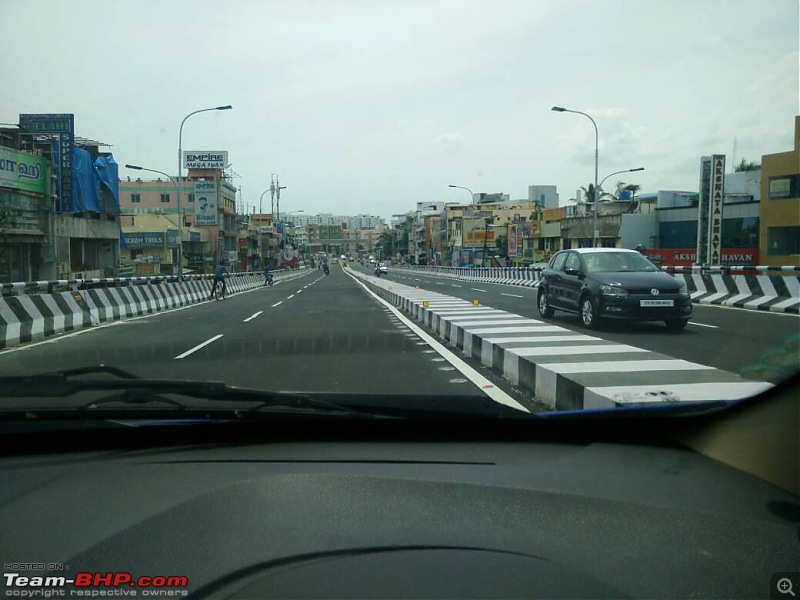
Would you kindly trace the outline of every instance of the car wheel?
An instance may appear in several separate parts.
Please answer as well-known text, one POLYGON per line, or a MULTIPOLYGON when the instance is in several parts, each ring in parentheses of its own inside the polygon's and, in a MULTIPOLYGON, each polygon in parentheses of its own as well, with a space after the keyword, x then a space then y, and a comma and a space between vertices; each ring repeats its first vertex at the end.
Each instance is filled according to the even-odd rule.
POLYGON ((680 330, 685 328, 688 323, 688 319, 672 319, 670 320, 666 320, 665 323, 668 329, 673 330, 680 330))
POLYGON ((588 329, 594 329, 597 325, 598 319, 594 303, 590 295, 586 295, 582 297, 580 304, 580 310, 579 314, 582 325, 588 329))
POLYGON ((546 289, 540 287, 538 292, 537 303, 537 307, 540 315, 544 318, 551 318, 554 313, 554 309, 549 303, 546 289))

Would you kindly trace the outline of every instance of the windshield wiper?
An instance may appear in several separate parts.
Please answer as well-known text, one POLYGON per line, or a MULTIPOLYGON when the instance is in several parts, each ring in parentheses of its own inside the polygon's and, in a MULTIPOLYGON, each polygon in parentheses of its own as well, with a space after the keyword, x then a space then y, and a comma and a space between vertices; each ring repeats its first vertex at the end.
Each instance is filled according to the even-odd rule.
MULTIPOLYGON (((165 394, 175 394, 204 400, 255 403, 245 411, 254 412, 269 408, 283 408, 292 410, 323 411, 353 416, 373 418, 377 415, 360 411, 326 400, 313 398, 304 394, 268 391, 231 386, 219 381, 171 380, 145 379, 114 366, 100 365, 33 375, 0 377, 0 398, 16 398, 68 397, 78 393, 110 391, 115 393, 79 405, 63 408, 70 413, 78 412, 85 415, 107 404, 142 405, 157 403, 164 404, 178 411, 196 408, 166 397, 165 394), (115 378, 103 379, 86 379, 81 376, 97 374, 110 375, 115 378)), ((2 411, 2 417, 8 413, 7 409, 2 411)))

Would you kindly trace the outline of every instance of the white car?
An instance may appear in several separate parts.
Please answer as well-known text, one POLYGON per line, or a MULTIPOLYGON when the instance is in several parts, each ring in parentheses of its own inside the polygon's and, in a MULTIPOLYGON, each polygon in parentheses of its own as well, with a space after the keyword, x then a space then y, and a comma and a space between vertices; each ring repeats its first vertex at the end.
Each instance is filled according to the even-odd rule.
POLYGON ((386 265, 382 263, 378 265, 377 268, 382 273, 388 273, 388 269, 386 265))

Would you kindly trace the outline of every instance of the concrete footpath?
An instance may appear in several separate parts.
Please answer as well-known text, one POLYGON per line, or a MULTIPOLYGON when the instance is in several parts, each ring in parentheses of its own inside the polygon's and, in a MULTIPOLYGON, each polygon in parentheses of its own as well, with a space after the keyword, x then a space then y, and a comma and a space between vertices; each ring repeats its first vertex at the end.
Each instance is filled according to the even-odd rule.
POLYGON ((378 278, 348 268, 349 272, 381 297, 408 314, 454 347, 496 371, 512 383, 534 394, 536 400, 555 410, 581 410, 654 403, 738 399, 753 395, 771 387, 771 383, 744 379, 736 374, 627 345, 608 341, 592 335, 582 334, 545 322, 474 304, 468 301, 378 278))

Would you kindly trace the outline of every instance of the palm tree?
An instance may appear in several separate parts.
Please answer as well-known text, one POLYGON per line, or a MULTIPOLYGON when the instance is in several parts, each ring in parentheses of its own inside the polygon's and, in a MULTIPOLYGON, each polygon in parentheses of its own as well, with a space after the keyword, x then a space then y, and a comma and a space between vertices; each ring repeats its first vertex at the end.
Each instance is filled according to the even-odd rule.
MULTIPOLYGON (((582 190, 586 199, 584 202, 588 204, 594 204, 594 184, 590 183, 587 187, 581 187, 581 191, 582 190)), ((599 196, 598 198, 599 202, 607 201, 615 199, 614 195, 603 191, 602 187, 599 187, 599 196)))

